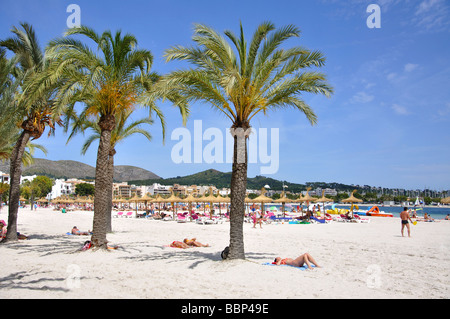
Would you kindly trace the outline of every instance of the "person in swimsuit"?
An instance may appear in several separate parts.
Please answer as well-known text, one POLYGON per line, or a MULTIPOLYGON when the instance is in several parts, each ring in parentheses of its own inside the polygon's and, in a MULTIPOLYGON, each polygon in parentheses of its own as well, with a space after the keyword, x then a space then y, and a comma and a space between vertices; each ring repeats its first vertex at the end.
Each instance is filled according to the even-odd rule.
POLYGON ((301 267, 306 263, 308 269, 313 269, 311 266, 311 262, 316 267, 320 268, 321 266, 318 265, 318 264, 314 259, 309 253, 305 253, 294 259, 290 258, 286 258, 282 259, 281 257, 276 257, 273 263, 271 264, 280 265, 289 265, 297 267, 301 267))
POLYGON ((186 244, 193 247, 209 247, 209 244, 203 244, 197 241, 196 242, 196 238, 188 239, 186 238, 182 241, 186 244))
POLYGON ((71 233, 74 235, 90 235, 91 233, 90 231, 86 232, 82 232, 76 227, 78 226, 74 226, 72 229, 71 233))
POLYGON ((175 248, 180 248, 184 249, 192 247, 190 246, 185 243, 178 241, 174 241, 168 246, 175 248))
POLYGON ((410 228, 409 221, 413 222, 412 221, 410 217, 409 212, 412 210, 408 210, 407 207, 404 207, 404 209, 400 214, 402 228, 401 226, 401 233, 403 238, 404 236, 404 230, 405 226, 407 227, 408 235, 409 238, 410 236, 410 228))

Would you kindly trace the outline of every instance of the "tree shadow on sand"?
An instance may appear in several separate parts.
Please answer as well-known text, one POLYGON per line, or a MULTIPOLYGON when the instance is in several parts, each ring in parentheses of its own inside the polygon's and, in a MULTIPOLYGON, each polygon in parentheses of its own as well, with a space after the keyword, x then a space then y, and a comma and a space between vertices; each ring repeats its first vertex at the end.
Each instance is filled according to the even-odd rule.
POLYGON ((4 277, 0 278, 0 290, 18 289, 29 290, 38 290, 57 291, 66 292, 71 289, 60 287, 67 278, 59 277, 45 277, 41 274, 50 273, 50 271, 20 271, 15 273, 12 273, 4 277), (59 287, 52 287, 56 282, 59 287), (36 276, 40 277, 37 279, 32 279, 36 276))
POLYGON ((39 253, 41 257, 56 254, 63 254, 74 253, 79 251, 85 241, 91 238, 88 236, 76 236, 76 238, 69 238, 69 236, 61 235, 49 235, 41 234, 43 235, 36 234, 38 235, 30 235, 27 240, 9 241, 4 243, 0 243, 0 247, 17 250, 17 254, 39 253))

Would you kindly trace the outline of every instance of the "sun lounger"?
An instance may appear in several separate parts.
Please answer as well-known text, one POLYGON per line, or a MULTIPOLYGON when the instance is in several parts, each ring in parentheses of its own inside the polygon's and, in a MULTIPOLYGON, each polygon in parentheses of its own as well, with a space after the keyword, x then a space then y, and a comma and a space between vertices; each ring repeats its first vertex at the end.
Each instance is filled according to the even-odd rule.
POLYGON ((363 218, 361 217, 357 214, 355 214, 354 217, 354 219, 362 223, 369 223, 370 221, 370 219, 368 218, 363 218))
POLYGON ((123 212, 118 212, 118 213, 113 215, 113 217, 118 218, 119 217, 123 217, 124 212, 123 214, 123 212))
POLYGON ((180 223, 185 223, 189 221, 188 213, 178 213, 177 216, 177 222, 180 223))

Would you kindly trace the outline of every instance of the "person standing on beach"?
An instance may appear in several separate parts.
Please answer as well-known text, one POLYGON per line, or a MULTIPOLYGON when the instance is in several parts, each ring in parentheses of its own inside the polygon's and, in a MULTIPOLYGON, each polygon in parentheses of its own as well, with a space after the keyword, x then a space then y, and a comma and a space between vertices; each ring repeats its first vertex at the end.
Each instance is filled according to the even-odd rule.
POLYGON ((407 207, 404 207, 404 210, 400 213, 401 223, 402 226, 401 229, 402 238, 404 235, 404 228, 406 225, 408 232, 408 237, 410 237, 410 228, 409 221, 413 222, 412 221, 409 214, 410 210, 407 209, 407 207))

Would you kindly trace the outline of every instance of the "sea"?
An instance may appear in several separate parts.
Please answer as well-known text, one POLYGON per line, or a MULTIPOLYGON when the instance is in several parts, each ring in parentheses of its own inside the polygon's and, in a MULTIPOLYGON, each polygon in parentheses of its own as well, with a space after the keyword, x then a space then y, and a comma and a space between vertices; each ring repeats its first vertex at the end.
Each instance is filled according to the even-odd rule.
MULTIPOLYGON (((444 219, 450 212, 450 206, 442 207, 424 207, 420 210, 417 210, 417 215, 422 218, 425 212, 430 216, 435 219, 444 219)), ((403 211, 403 206, 385 206, 377 205, 380 210, 388 213, 392 213, 394 217, 399 217, 401 212, 403 211)), ((360 205, 359 208, 361 211, 368 210, 373 206, 369 205, 360 205)), ((335 207, 340 209, 344 208, 345 209, 349 209, 350 205, 341 205, 337 204, 335 207)), ((268 204, 269 208, 275 206, 281 212, 281 204, 268 204)), ((288 210, 293 206, 289 206, 286 203, 286 210, 288 210)), ((331 209, 331 205, 326 205, 325 208, 327 209, 331 209)), ((407 207, 412 209, 415 207, 407 207)), ((303 205, 304 210, 306 205, 303 205)))

